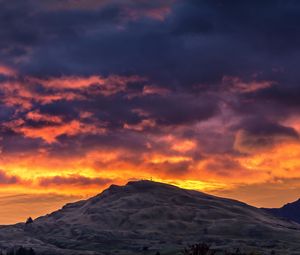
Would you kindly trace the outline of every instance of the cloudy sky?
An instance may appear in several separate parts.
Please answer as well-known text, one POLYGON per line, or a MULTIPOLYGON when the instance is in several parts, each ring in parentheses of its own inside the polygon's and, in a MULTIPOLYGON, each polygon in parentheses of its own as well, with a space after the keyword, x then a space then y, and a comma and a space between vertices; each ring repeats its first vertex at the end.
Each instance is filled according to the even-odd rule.
POLYGON ((123 184, 132 179, 151 179, 241 200, 256 206, 277 206, 300 198, 300 72, 300 1, 240 0, 57 0, 0 0, 0 206, 0 224, 23 220, 30 215, 34 217, 57 208, 65 203, 97 194, 112 183, 123 184))

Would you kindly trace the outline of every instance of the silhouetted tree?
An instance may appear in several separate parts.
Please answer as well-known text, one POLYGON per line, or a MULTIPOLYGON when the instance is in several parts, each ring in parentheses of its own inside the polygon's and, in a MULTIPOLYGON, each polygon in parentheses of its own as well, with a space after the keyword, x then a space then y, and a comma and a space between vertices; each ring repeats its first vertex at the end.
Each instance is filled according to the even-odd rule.
POLYGON ((28 255, 35 255, 36 254, 34 250, 32 249, 34 248, 30 248, 28 252, 28 255))
POLYGON ((25 248, 21 247, 17 249, 15 253, 15 255, 27 255, 27 250, 25 248))
POLYGON ((33 223, 33 220, 30 216, 26 221, 25 225, 26 224, 30 224, 33 223))
POLYGON ((237 248, 235 254, 238 255, 242 255, 242 254, 239 248, 237 248))

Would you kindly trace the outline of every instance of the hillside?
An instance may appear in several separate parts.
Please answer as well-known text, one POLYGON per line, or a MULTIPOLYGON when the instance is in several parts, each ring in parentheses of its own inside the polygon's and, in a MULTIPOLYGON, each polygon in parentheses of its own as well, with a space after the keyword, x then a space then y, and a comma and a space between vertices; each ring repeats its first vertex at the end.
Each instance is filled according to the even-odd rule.
POLYGON ((275 216, 299 223, 300 223, 300 199, 294 202, 290 203, 289 203, 285 205, 280 208, 263 208, 265 211, 275 216))
POLYGON ((284 250, 286 255, 290 252, 300 250, 300 245, 296 243, 300 240, 300 226, 295 223, 284 221, 266 213, 262 210, 237 201, 213 196, 196 191, 182 189, 171 185, 149 181, 135 181, 123 186, 113 185, 102 193, 87 200, 65 205, 62 209, 34 220, 30 225, 21 223, 13 226, 5 226, 0 229, 0 246, 5 247, 16 245, 23 245, 32 247, 43 254, 137 254, 144 250, 149 250, 150 255, 159 250, 163 254, 164 252, 181 250, 185 245, 200 241, 206 241, 213 244, 215 248, 240 247, 255 250, 284 250))

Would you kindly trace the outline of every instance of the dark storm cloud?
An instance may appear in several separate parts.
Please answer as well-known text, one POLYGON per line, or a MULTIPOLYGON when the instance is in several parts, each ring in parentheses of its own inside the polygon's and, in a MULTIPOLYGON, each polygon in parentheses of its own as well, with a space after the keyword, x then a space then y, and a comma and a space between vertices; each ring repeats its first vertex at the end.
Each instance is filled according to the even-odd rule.
POLYGON ((101 178, 93 178, 76 175, 71 175, 73 176, 64 176, 44 177, 39 179, 39 185, 44 186, 57 186, 66 185, 85 186, 96 185, 101 186, 113 182, 113 180, 101 178))
POLYGON ((299 136, 297 132, 297 131, 290 127, 286 127, 277 123, 265 122, 260 119, 247 119, 243 124, 245 130, 252 135, 274 136, 284 136, 293 138, 297 139, 299 136))
POLYGON ((149 117, 157 120, 157 123, 161 125, 171 125, 190 124, 197 121, 205 120, 215 115, 218 109, 216 102, 216 98, 207 95, 200 97, 196 97, 191 95, 183 94, 169 95, 165 97, 161 97, 153 96, 141 98, 136 101, 138 106, 140 106, 142 110, 144 110, 149 113, 149 117))
POLYGON ((237 133, 235 141, 235 147, 238 151, 245 152, 256 152, 262 149, 271 148, 277 145, 277 144, 281 144, 287 141, 299 141, 299 135, 297 131, 293 128, 284 126, 277 123, 267 122, 260 119, 249 119, 244 122, 241 126, 243 126, 237 133))
MULTIPOLYGON (((202 159, 202 154, 235 154, 234 145, 254 148, 276 143, 278 138, 299 139, 295 128, 280 123, 299 111, 299 57, 300 3, 296 1, 198 1, 194 0, 180 1, 137 1, 133 0, 119 1, 57 1, 17 0, 8 2, 0 0, 0 98, 1 144, 3 153, 43 150, 54 156, 84 155, 90 150, 126 149, 131 151, 121 160, 140 164, 141 159, 133 159, 131 152, 139 156, 150 151, 169 153, 170 142, 161 141, 161 136, 173 135, 181 139, 193 139, 200 149, 185 154, 196 161, 202 159)), ((169 172, 186 173, 191 165, 184 161, 177 163, 164 162, 156 163, 169 172)), ((211 164, 210 171, 215 171, 211 164)))
POLYGON ((218 84, 224 75, 250 76, 254 73, 269 79, 283 79, 282 75, 274 70, 283 70, 285 78, 287 72, 296 73, 295 62, 297 58, 293 53, 297 50, 300 18, 297 11, 300 7, 298 1, 243 1, 191 1, 171 1, 167 5, 158 0, 153 4, 140 3, 136 1, 127 1, 127 5, 119 1, 109 1, 96 5, 91 3, 87 6, 73 6, 68 3, 64 8, 58 7, 64 4, 46 4, 39 8, 40 4, 34 1, 14 1, 13 3, 1 2, 2 32, 2 49, 6 62, 16 63, 23 72, 42 75, 81 74, 137 73, 146 76, 166 86, 191 88, 199 83, 218 84), (146 15, 149 10, 159 10, 159 6, 167 7, 171 10, 165 13, 161 20, 146 15), (29 53, 16 56, 10 52, 17 48, 22 48, 29 53), (129 14, 134 10, 140 10, 142 14, 134 18, 129 14), (24 57, 23 61, 18 59, 24 57))
POLYGON ((243 172, 247 172, 246 171, 241 164, 237 161, 233 159, 226 157, 221 157, 223 158, 218 158, 214 161, 207 163, 206 168, 209 172, 210 171, 214 172, 221 176, 234 176, 234 174, 238 173, 243 174, 243 172))
POLYGON ((154 164, 153 163, 148 166, 149 167, 154 171, 161 172, 167 176, 170 177, 178 177, 186 175, 188 173, 191 162, 185 161, 184 161, 177 163, 173 163, 166 161, 165 162, 154 164))
POLYGON ((0 147, 1 153, 2 155, 7 154, 22 153, 26 152, 28 153, 39 150, 43 147, 43 144, 42 139, 32 139, 25 137, 21 134, 19 134, 12 130, 11 128, 0 125, 0 147))
MULTIPOLYGON (((266 101, 270 104, 276 105, 280 107, 283 114, 285 109, 294 112, 299 110, 300 104, 300 94, 299 85, 295 83, 281 83, 268 89, 260 91, 251 95, 246 96, 251 99, 255 99, 259 101, 266 102, 266 101)), ((297 75, 293 77, 297 78, 297 75)))

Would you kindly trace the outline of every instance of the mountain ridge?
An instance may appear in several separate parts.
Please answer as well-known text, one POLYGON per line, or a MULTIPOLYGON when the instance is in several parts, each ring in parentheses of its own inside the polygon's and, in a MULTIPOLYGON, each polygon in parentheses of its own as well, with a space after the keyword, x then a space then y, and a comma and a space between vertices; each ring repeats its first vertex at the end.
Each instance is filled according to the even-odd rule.
POLYGON ((265 251, 271 249, 281 251, 284 247, 285 255, 287 250, 293 252, 300 249, 300 245, 296 245, 296 240, 300 240, 300 225, 277 218, 260 209, 236 200, 218 197, 197 191, 180 188, 172 185, 150 181, 144 180, 140 181, 132 181, 123 186, 113 185, 99 194, 89 199, 67 204, 60 209, 44 216, 39 217, 29 224, 22 223, 12 226, 0 227, 0 247, 8 247, 16 245, 24 245, 33 248, 42 254, 140 254, 142 249, 146 246, 149 252, 159 251, 164 252, 177 251, 189 244, 204 241, 208 242, 218 249, 224 249, 234 247, 244 247, 248 249, 265 251))
POLYGON ((300 199, 297 200, 286 204, 279 208, 262 208, 262 209, 271 214, 277 217, 279 217, 288 220, 293 221, 300 224, 300 199))

